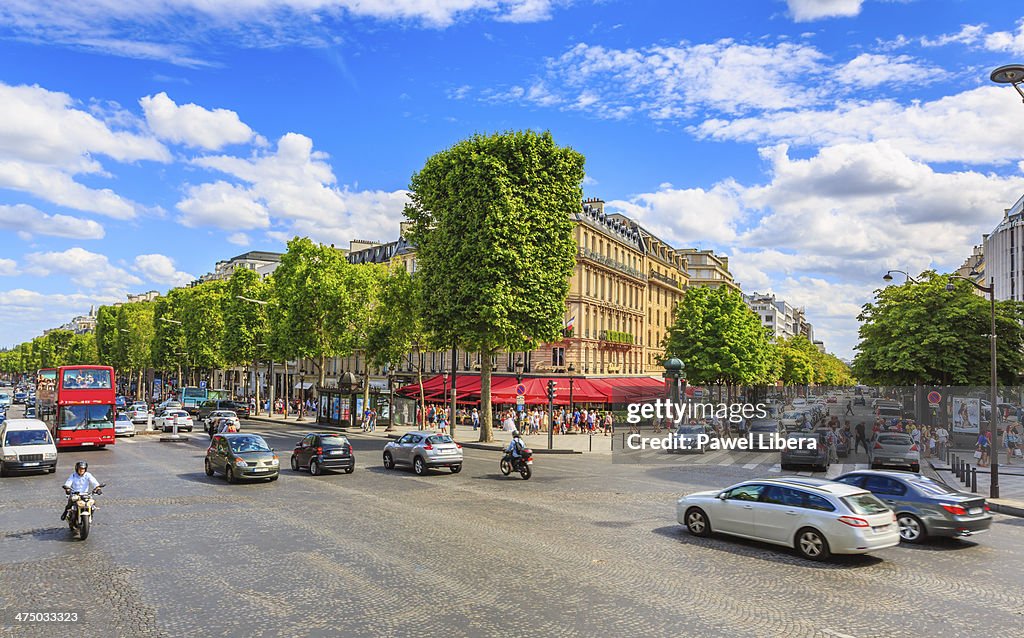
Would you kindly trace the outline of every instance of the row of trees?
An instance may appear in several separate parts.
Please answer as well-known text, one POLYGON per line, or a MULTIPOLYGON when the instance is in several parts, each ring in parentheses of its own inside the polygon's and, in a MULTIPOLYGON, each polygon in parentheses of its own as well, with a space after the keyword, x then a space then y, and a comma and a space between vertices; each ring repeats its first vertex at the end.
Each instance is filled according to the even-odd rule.
MULTIPOLYGON (((933 385, 988 386, 990 379, 990 358, 991 308, 990 301, 976 294, 971 284, 931 271, 920 274, 917 280, 876 290, 874 301, 865 305, 860 315, 859 343, 852 368, 858 377, 872 384, 903 386, 918 384, 933 385)), ((1021 382, 1021 371, 1024 367, 1024 303, 1009 300, 996 302, 997 374, 1000 384, 1015 385, 1021 382)))
POLYGON ((84 334, 76 334, 67 330, 53 330, 28 342, 22 343, 9 350, 0 351, 0 372, 12 374, 78 363, 98 363, 98 358, 95 335, 90 333, 84 334))
POLYGON ((716 289, 701 287, 688 289, 677 309, 674 323, 665 340, 665 356, 679 358, 683 363, 688 383, 702 385, 723 385, 731 390, 744 385, 773 385, 780 381, 788 385, 816 384, 833 386, 853 384, 854 380, 847 365, 832 355, 820 352, 804 335, 798 335, 787 339, 773 340, 770 331, 763 326, 758 315, 747 306, 739 292, 723 286, 716 289))

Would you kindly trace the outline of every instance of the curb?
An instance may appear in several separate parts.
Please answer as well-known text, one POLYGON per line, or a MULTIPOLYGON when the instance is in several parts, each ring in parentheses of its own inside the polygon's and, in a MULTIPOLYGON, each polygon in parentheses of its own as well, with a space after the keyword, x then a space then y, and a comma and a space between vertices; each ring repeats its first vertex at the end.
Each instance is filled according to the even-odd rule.
MULTIPOLYGON (((985 497, 987 503, 991 510, 1002 514, 1017 517, 1024 518, 1024 506, 1016 506, 1001 501, 1001 499, 992 499, 985 497)), ((962 492, 962 487, 956 483, 952 484, 946 481, 941 472, 950 472, 950 468, 936 468, 933 462, 929 458, 928 465, 943 484, 962 492)))

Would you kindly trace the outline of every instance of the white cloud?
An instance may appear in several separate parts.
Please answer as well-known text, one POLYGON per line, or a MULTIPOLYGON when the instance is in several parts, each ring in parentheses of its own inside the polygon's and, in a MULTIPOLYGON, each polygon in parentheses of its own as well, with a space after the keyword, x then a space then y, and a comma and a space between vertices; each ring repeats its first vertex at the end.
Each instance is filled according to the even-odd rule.
POLYGON ((1020 158, 1019 139, 1024 138, 1024 118, 1020 117, 1020 103, 1007 94, 1011 89, 993 86, 985 86, 925 102, 905 106, 888 99, 871 102, 840 102, 830 109, 810 109, 790 110, 734 119, 710 119, 690 129, 698 138, 760 143, 782 142, 817 147, 843 143, 885 141, 913 158, 928 161, 979 163, 1015 161, 1020 158))
POLYGON ((253 192, 247 188, 221 181, 188 187, 187 196, 175 206, 182 214, 180 220, 183 225, 190 227, 213 226, 230 230, 260 228, 270 227, 270 220, 267 210, 257 199, 253 192))
POLYGON ((239 232, 231 234, 227 237, 227 241, 230 243, 241 246, 248 246, 251 242, 250 237, 245 233, 239 232))
POLYGON ((718 184, 708 191, 699 188, 687 189, 673 189, 670 184, 663 185, 657 192, 637 195, 628 201, 615 200, 607 202, 607 208, 618 211, 637 221, 651 232, 678 246, 691 246, 701 241, 709 241, 719 244, 733 242, 737 236, 737 225, 743 219, 736 184, 727 181, 718 184))
POLYGON ((968 45, 973 45, 983 36, 985 25, 979 24, 977 25, 963 25, 960 31, 956 33, 940 35, 934 38, 923 37, 919 40, 922 46, 929 47, 944 46, 953 43, 958 43, 968 45))
POLYGON ((796 22, 805 22, 834 17, 853 17, 859 15, 864 0, 786 0, 791 15, 796 22))
POLYGON ((24 192, 55 204, 79 210, 98 213, 121 219, 133 218, 139 206, 108 189, 92 189, 74 180, 74 176, 81 174, 105 175, 97 156, 106 156, 119 162, 132 162, 140 160, 167 162, 171 159, 168 150, 155 139, 127 130, 116 130, 113 125, 76 106, 74 100, 67 94, 47 90, 37 86, 12 86, 0 83, 0 187, 24 192))
POLYGON ((25 273, 42 276, 62 275, 66 277, 75 285, 88 289, 96 289, 112 293, 125 291, 129 286, 141 284, 142 280, 122 269, 113 266, 105 255, 94 253, 78 247, 74 247, 61 252, 31 253, 25 256, 25 273))
POLYGON ((191 188, 188 198, 177 205, 184 214, 183 223, 194 226, 205 224, 232 230, 267 228, 273 223, 288 223, 293 232, 325 241, 344 242, 359 236, 378 237, 382 229, 395 229, 402 218, 402 211, 408 200, 406 191, 353 191, 339 185, 325 153, 314 151, 311 138, 290 132, 280 138, 276 150, 259 152, 249 159, 226 155, 203 157, 192 161, 196 165, 222 172, 241 181, 244 185, 220 181, 191 188))
POLYGON ((5 258, 0 258, 0 276, 13 276, 18 274, 17 267, 17 263, 13 260, 5 258))
POLYGON ((1024 55, 1024 20, 1021 20, 1018 24, 1016 31, 1011 32, 1005 31, 995 32, 984 36, 984 45, 987 50, 1011 53, 1017 55, 1024 55))
POLYGON ((234 111, 219 108, 210 110, 192 103, 179 105, 169 98, 166 93, 162 92, 154 96, 146 96, 139 100, 150 128, 159 138, 209 150, 218 150, 227 145, 248 142, 253 136, 253 131, 241 121, 234 111))
POLYGON ((134 269, 150 281, 158 284, 162 284, 172 287, 182 286, 196 279, 193 275, 176 269, 173 259, 161 254, 145 254, 136 256, 134 263, 134 269))
POLYGON ((901 83, 912 77, 917 85, 926 84, 934 81, 943 74, 943 69, 936 67, 930 67, 917 62, 909 56, 905 55, 894 57, 876 54, 863 53, 840 67, 836 73, 836 79, 842 83, 864 88, 874 87, 889 83, 901 83))
POLYGON ((90 307, 124 301, 124 293, 111 294, 101 293, 47 294, 20 288, 0 292, 0 325, 4 326, 0 334, 0 346, 11 346, 30 340, 43 332, 40 326, 51 327, 59 326, 76 316, 86 314, 90 307))
POLYGON ((29 234, 36 234, 79 239, 101 239, 106 235, 103 226, 92 220, 88 220, 60 214, 48 215, 28 205, 20 204, 12 206, 0 205, 0 227, 29 234))

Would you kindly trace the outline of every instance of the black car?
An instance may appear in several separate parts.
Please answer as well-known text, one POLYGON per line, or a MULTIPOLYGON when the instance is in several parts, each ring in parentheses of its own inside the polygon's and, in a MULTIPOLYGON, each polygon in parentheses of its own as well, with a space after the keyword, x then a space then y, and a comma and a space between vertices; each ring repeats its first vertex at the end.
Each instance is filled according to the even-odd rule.
POLYGON ((325 470, 342 470, 346 473, 353 473, 355 466, 355 458, 352 446, 348 439, 342 434, 328 432, 307 434, 296 446, 291 456, 291 467, 292 471, 298 471, 302 468, 308 468, 311 475, 319 475, 325 470))

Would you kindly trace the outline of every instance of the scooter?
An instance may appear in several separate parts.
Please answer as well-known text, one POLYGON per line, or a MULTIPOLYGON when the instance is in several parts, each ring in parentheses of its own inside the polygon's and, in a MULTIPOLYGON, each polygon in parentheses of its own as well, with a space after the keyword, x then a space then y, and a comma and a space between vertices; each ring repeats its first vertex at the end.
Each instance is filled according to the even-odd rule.
POLYGON ((89 536, 95 511, 97 507, 94 496, 102 494, 102 489, 107 484, 100 484, 94 491, 81 493, 75 492, 70 493, 71 507, 67 517, 69 528, 73 534, 77 531, 81 540, 85 540, 89 536))
POLYGON ((513 471, 518 471, 524 480, 528 480, 532 475, 532 467, 533 461, 531 448, 523 448, 519 457, 513 458, 507 453, 501 458, 500 467, 502 473, 507 476, 513 471))

